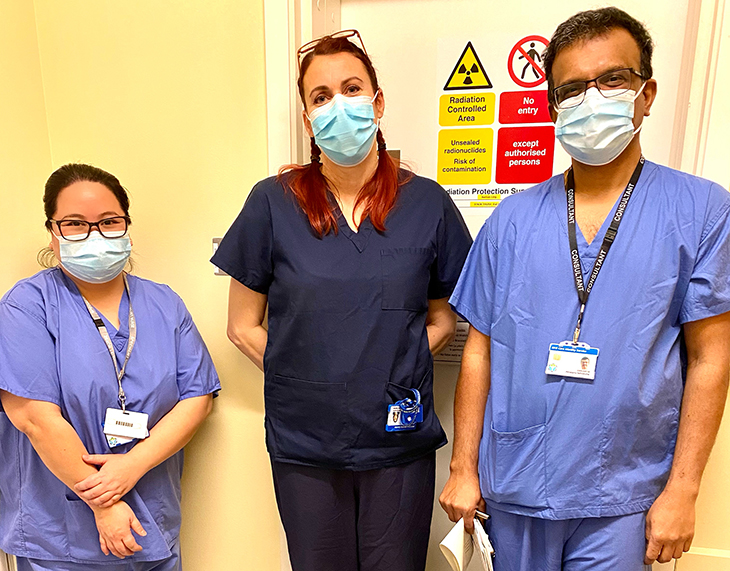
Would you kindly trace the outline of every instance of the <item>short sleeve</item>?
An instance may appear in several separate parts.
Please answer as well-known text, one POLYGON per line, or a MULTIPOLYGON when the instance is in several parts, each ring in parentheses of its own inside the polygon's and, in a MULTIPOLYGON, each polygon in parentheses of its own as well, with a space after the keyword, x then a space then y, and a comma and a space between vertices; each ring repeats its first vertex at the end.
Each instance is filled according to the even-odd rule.
POLYGON ((680 313, 680 322, 685 323, 718 315, 730 311, 730 197, 724 189, 719 189, 723 196, 724 200, 714 217, 710 219, 701 239, 697 257, 680 313))
POLYGON ((0 302, 0 388, 18 397, 49 402, 61 406, 61 392, 56 363, 55 340, 46 326, 44 318, 6 299, 0 302))
POLYGON ((267 294, 273 275, 273 238, 270 203, 262 185, 267 181, 262 181, 256 185, 248 197, 242 210, 225 235, 211 260, 214 265, 247 287, 262 294, 267 294))
POLYGON ((221 389, 218 376, 207 348, 190 314, 180 300, 182 307, 182 320, 178 331, 177 348, 177 380, 180 396, 180 400, 215 393, 221 389))
POLYGON ((453 292, 472 243, 472 239, 461 215, 450 197, 444 193, 443 200, 443 215, 437 230, 437 247, 436 258, 432 266, 428 292, 428 299, 439 299, 447 297, 453 292))
POLYGON ((491 330, 496 279, 497 253, 497 247, 490 234, 490 224, 496 217, 496 210, 482 227, 469 253, 455 289, 449 301, 455 312, 465 319, 480 332, 486 335, 491 335, 491 330))

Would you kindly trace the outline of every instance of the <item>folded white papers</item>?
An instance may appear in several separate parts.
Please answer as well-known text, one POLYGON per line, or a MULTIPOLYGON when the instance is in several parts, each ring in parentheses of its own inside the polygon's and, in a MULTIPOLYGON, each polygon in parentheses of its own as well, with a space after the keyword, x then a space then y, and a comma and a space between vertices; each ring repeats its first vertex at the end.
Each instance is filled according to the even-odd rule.
POLYGON ((475 520, 475 532, 472 538, 477 551, 480 555, 483 566, 486 571, 493 571, 493 566, 492 559, 494 555, 494 550, 486 532, 480 523, 475 520))
POLYGON ((454 571, 464 571, 471 560, 473 553, 473 543, 472 536, 465 531, 464 522, 463 517, 454 526, 440 544, 440 548, 445 557, 454 571))
POLYGON ((484 571, 493 571, 492 559, 494 555, 494 550, 488 536, 481 523, 475 518, 474 525, 475 531, 473 535, 466 533, 463 518, 458 521, 440 544, 441 551, 454 571, 465 571, 471 560, 475 549, 479 555, 478 559, 484 571))

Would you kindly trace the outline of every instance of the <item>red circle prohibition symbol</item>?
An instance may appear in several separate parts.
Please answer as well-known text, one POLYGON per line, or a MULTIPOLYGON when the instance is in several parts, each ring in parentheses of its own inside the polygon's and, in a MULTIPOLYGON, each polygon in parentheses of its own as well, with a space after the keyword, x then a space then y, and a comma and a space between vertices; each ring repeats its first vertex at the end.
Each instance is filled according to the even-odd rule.
POLYGON ((523 87, 528 88, 535 87, 546 81, 545 73, 542 68, 522 47, 524 43, 533 41, 543 43, 546 47, 550 41, 539 35, 532 35, 524 38, 518 42, 512 49, 508 58, 507 66, 509 74, 515 83, 523 87), (527 81, 519 77, 513 68, 513 59, 519 50, 526 62, 525 65, 530 65, 534 71, 538 73, 540 77, 536 80, 532 81, 527 81))

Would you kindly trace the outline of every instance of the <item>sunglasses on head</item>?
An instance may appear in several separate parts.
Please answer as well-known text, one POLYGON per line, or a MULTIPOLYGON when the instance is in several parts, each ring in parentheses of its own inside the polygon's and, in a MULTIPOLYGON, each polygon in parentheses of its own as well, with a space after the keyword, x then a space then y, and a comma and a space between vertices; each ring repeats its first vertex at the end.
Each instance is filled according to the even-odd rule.
POLYGON ((361 37, 358 31, 353 29, 339 31, 332 34, 321 37, 306 43, 297 50, 297 55, 299 71, 301 71, 301 63, 306 54, 312 51, 322 42, 329 39, 348 38, 356 38, 362 51, 367 55, 367 52, 361 37))

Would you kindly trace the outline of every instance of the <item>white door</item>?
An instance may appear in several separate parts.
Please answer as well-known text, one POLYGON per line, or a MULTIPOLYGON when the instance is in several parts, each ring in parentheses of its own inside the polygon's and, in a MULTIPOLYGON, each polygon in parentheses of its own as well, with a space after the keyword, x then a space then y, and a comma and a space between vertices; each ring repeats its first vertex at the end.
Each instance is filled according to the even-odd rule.
MULTIPOLYGON (((730 189, 730 146, 727 135, 730 130, 730 108, 727 104, 727 95, 730 90, 730 4, 725 0, 704 1, 697 7, 695 17, 698 23, 698 30, 694 57, 695 69, 691 82, 691 92, 687 126, 682 162, 683 169, 718 182, 726 188, 730 189)), ((678 571, 730 571, 730 408, 726 404, 726 412, 703 479, 697 504, 697 518, 696 533, 692 548, 677 564, 678 571)))

